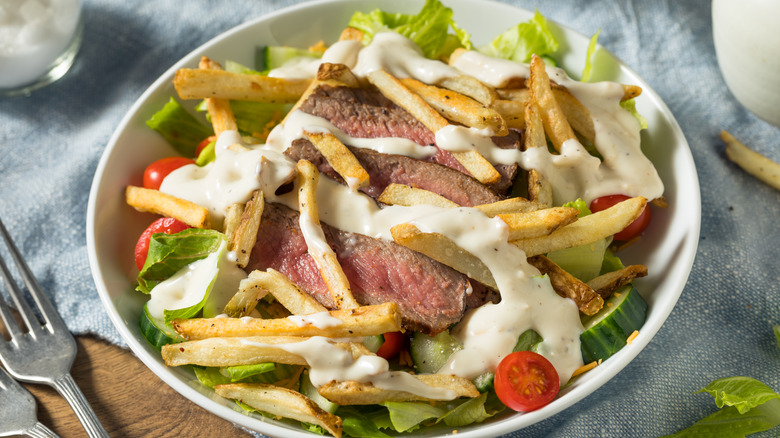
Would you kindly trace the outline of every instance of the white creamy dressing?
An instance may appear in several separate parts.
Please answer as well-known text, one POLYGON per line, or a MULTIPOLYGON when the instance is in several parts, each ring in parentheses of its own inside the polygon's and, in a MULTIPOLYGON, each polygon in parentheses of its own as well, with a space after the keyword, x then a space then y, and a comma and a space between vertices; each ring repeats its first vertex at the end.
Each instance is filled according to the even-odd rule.
POLYGON ((306 56, 295 57, 285 62, 279 67, 273 69, 268 72, 268 77, 273 77, 291 79, 305 79, 315 77, 319 68, 322 63, 334 63, 343 64, 351 67, 356 64, 358 52, 363 48, 362 41, 346 40, 337 42, 330 46, 323 54, 322 58, 314 58, 306 56))
POLYGON ((301 211, 299 215, 299 223, 303 236, 308 248, 309 253, 321 257, 327 254, 334 254, 333 250, 327 243, 322 229, 320 225, 314 222, 313 218, 305 211, 301 211))
MULTIPOLYGON (((552 184, 555 201, 558 205, 581 197, 586 203, 603 195, 620 194, 631 196, 643 196, 648 199, 654 199, 663 195, 663 185, 652 163, 642 154, 640 142, 640 127, 634 116, 619 106, 624 90, 620 84, 611 82, 587 83, 571 80, 562 69, 548 66, 547 71, 552 80, 565 87, 589 110, 595 129, 595 147, 603 157, 603 161, 591 156, 577 140, 569 140, 558 156, 542 148, 518 153, 515 161, 526 170, 536 169, 552 184)), ((530 75, 528 65, 495 58, 470 50, 457 58, 452 66, 494 87, 505 86, 512 78, 526 78, 530 75)), ((477 147, 490 162, 506 164, 512 153, 500 151, 485 153, 487 146, 477 147)), ((456 138, 439 145, 437 132, 437 146, 446 148, 448 144, 457 143, 456 138)), ((474 142, 473 138, 463 143, 474 142)))
POLYGON ((512 351, 520 335, 528 329, 533 329, 544 338, 538 350, 554 365, 562 383, 566 383, 574 371, 583 364, 578 338, 583 330, 579 317, 579 310, 572 300, 561 297, 554 292, 547 277, 541 278, 538 270, 527 263, 525 253, 508 242, 508 227, 501 219, 488 217, 478 210, 471 208, 459 208, 423 216, 411 222, 424 232, 437 232, 446 235, 459 246, 477 257, 488 267, 496 282, 501 293, 501 302, 497 304, 488 303, 468 313, 451 332, 465 347, 454 354, 438 373, 453 374, 472 379, 489 370, 495 370, 499 362, 512 351))
POLYGON ((205 258, 196 261, 184 267, 167 279, 155 286, 151 291, 147 307, 151 316, 158 319, 164 319, 164 311, 184 309, 194 306, 202 302, 208 293, 214 279, 218 276, 221 259, 225 253, 224 249, 227 243, 223 242, 219 249, 205 258))
MULTIPOLYGON (((538 350, 552 362, 564 383, 582 362, 578 337, 582 330, 576 304, 555 294, 548 280, 526 262, 525 253, 507 242, 507 227, 498 219, 490 219, 473 208, 446 209, 430 206, 379 208, 374 200, 326 178, 320 178, 317 191, 320 220, 339 229, 383 239, 392 239, 390 229, 395 225, 410 221, 426 232, 439 232, 481 259, 490 270, 500 288, 501 304, 488 304, 469 313, 452 333, 465 347, 453 356, 441 371, 471 377, 493 370, 499 361, 512 350, 520 333, 534 328, 544 339, 538 350)), ((651 163, 643 155, 639 147, 639 127, 632 115, 618 106, 623 87, 615 83, 584 84, 570 80, 560 69, 547 68, 552 79, 568 88, 590 110, 596 130, 596 146, 604 157, 604 162, 590 156, 576 140, 565 142, 559 156, 544 150, 519 151, 498 149, 491 141, 489 131, 451 125, 435 133, 438 147, 451 150, 479 149, 492 163, 519 163, 524 169, 538 168, 552 183, 557 201, 563 202, 582 197, 586 202, 596 197, 619 192, 631 196, 641 195, 651 199, 662 195, 663 186, 651 163)), ((296 110, 269 135, 267 144, 239 154, 226 147, 241 140, 236 132, 224 132, 217 142, 217 160, 201 169, 188 165, 166 177, 161 191, 204 205, 218 218, 229 204, 248 200, 253 190, 262 189, 268 202, 279 202, 298 211, 297 192, 277 196, 274 191, 294 172, 294 163, 282 154, 306 130, 332 133, 346 144, 423 159, 434 150, 402 139, 351 139, 326 120, 296 110)), ((465 72, 491 85, 500 86, 515 77, 528 77, 528 66, 468 52, 452 66, 426 59, 412 42, 397 34, 381 33, 365 49, 355 45, 334 46, 324 59, 340 59, 360 77, 381 68, 399 77, 413 77, 430 84, 465 72)), ((402 380, 405 390, 434 399, 449 399, 455 395, 440 393, 412 378, 387 371, 387 361, 370 355, 356 360, 325 338, 313 338, 304 342, 278 347, 303 356, 311 366, 311 381, 318 386, 334 380, 356 380, 396 389, 402 380)), ((321 231, 305 213, 300 223, 308 245, 315 251, 330 251, 321 231)), ((328 324, 318 317, 302 323, 328 324)))
POLYGON ((293 315, 286 317, 300 327, 313 326, 321 329, 343 325, 343 321, 330 315, 329 311, 323 311, 307 315, 293 315))
POLYGON ((364 383, 370 383, 379 388, 391 390, 404 391, 431 399, 440 400, 451 400, 457 398, 457 392, 448 389, 436 388, 426 385, 407 372, 390 371, 388 362, 381 357, 370 355, 362 355, 354 359, 351 352, 333 344, 336 340, 323 337, 313 337, 300 342, 283 344, 266 344, 242 339, 243 344, 261 347, 274 347, 303 357, 310 366, 309 376, 313 385, 319 387, 333 381, 356 381, 364 383))
POLYGON ((236 203, 243 203, 249 200, 255 190, 266 192, 272 192, 289 180, 295 171, 295 165, 281 153, 263 146, 243 151, 236 151, 228 148, 229 144, 242 143, 237 131, 226 131, 219 136, 215 149, 216 159, 202 167, 192 164, 186 165, 171 172, 162 182, 160 191, 192 202, 208 209, 212 225, 220 228, 227 208, 236 203))

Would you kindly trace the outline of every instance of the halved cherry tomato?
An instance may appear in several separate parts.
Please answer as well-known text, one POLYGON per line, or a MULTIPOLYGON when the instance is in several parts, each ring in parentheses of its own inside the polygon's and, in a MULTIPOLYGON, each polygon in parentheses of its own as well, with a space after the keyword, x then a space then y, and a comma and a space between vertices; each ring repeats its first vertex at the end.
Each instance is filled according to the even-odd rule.
POLYGON ((191 227, 188 225, 174 218, 160 218, 155 221, 142 233, 137 242, 134 253, 136 264, 139 270, 143 269, 148 253, 151 236, 156 233, 174 234, 191 227))
POLYGON ((518 351, 507 355, 499 364, 496 370, 494 384, 497 396, 508 407, 519 412, 527 412, 543 407, 555 398, 560 388, 560 382, 558 374, 553 365, 544 357, 537 353, 529 351, 518 351))
POLYGON ((398 355, 403 347, 405 340, 405 336, 400 332, 388 332, 383 335, 384 341, 377 351, 377 355, 385 359, 390 359, 398 355))
POLYGON ((158 190, 164 178, 173 171, 185 165, 191 164, 195 164, 195 161, 191 159, 183 157, 168 157, 156 161, 150 164, 145 170, 143 178, 143 185, 145 188, 158 190))
POLYGON ((196 157, 197 158, 205 147, 209 145, 211 142, 216 140, 216 136, 213 136, 213 135, 206 138, 202 141, 200 142, 196 148, 195 158, 196 157))
MULTIPOLYGON (((614 239, 620 241, 627 241, 637 236, 643 232, 649 224, 651 217, 650 209, 646 206, 643 211, 637 219, 626 227, 625 229, 614 235, 614 239)), ((590 210, 595 213, 606 209, 629 198, 628 196, 622 195, 610 195, 598 198, 592 201, 590 205, 590 210)))

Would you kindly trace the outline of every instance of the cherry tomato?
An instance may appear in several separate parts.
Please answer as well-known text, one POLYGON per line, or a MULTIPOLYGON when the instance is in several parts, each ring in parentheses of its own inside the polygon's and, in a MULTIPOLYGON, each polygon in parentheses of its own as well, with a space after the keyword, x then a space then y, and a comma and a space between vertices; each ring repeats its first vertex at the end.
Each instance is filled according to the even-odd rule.
POLYGON ((143 178, 143 185, 145 188, 158 190, 164 178, 173 171, 185 165, 191 164, 195 164, 195 161, 191 159, 183 157, 169 157, 161 159, 150 164, 145 170, 143 178))
POLYGON ((135 249, 135 262, 140 271, 143 267, 147 257, 151 236, 156 233, 174 234, 191 227, 188 225, 174 218, 160 218, 155 221, 142 233, 137 242, 135 249))
MULTIPOLYGON (((614 235, 614 239, 620 241, 627 241, 641 234, 649 224, 651 217, 650 209, 646 206, 643 211, 637 219, 626 227, 625 229, 614 235)), ((590 206, 590 210, 595 213, 606 209, 629 198, 628 196, 622 195, 610 195, 598 198, 592 201, 590 206)))
POLYGON ((501 361, 496 369, 494 384, 497 396, 508 407, 519 412, 526 412, 535 410, 544 406, 554 399, 560 390, 560 382, 558 374, 553 365, 544 357, 534 352, 528 351, 518 351, 510 354, 501 361))
POLYGON ((212 141, 215 141, 216 137, 217 136, 209 136, 199 143, 196 149, 195 157, 197 158, 205 147, 209 145, 212 141))
POLYGON ((385 359, 391 359, 400 353, 405 341, 405 336, 400 332, 388 332, 383 335, 384 341, 377 351, 377 355, 385 359))

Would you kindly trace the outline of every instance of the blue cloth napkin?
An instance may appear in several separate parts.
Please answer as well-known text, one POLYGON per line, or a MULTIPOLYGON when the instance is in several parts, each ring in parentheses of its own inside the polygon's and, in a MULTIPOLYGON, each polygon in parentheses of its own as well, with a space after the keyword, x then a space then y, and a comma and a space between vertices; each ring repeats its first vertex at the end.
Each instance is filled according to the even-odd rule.
MULTIPOLYGON (((569 437, 650 437, 673 433, 716 410, 710 396, 693 393, 716 378, 738 375, 752 376, 780 391, 780 353, 771 328, 780 323, 780 240, 775 233, 780 210, 780 194, 741 171, 725 159, 718 133, 724 128, 771 159, 780 161, 780 131, 746 111, 729 92, 719 72, 713 45, 710 2, 657 0, 637 1, 512 0, 507 3, 534 10, 587 36, 601 29, 599 42, 637 72, 660 94, 680 123, 692 150, 702 189, 702 226, 698 254, 688 283, 674 311, 650 344, 615 378, 571 408, 533 426, 514 433, 512 437, 564 436, 569 437)), ((260 0, 159 2, 84 0, 84 43, 71 71, 58 82, 27 97, 0 100, 0 216, 74 334, 95 334, 119 346, 124 344, 100 304, 87 259, 85 227, 88 192, 99 159, 115 127, 141 93, 174 62, 207 40, 238 24, 295 3, 289 0, 260 0)))

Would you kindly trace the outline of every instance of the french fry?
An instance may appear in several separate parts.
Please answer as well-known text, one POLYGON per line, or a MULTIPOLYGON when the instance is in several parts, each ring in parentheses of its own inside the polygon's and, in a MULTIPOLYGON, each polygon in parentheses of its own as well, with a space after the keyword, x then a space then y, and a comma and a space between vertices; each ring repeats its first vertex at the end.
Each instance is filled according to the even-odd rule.
POLYGON ((227 236, 228 241, 232 241, 241 219, 244 209, 245 204, 241 203, 236 203, 231 205, 226 209, 225 216, 223 223, 223 233, 227 236))
POLYGON ((500 214, 518 213, 525 212, 530 212, 546 208, 546 206, 534 201, 529 200, 521 197, 514 197, 492 203, 479 205, 475 207, 488 216, 493 217, 500 214))
POLYGON ((427 190, 416 188, 401 184, 391 183, 383 191, 377 199, 379 202, 390 205, 414 206, 415 205, 432 205, 447 208, 453 208, 459 205, 442 196, 427 190))
POLYGON ((577 220, 579 213, 579 209, 568 207, 553 207, 529 212, 509 213, 497 214, 509 227, 509 240, 515 240, 548 235, 555 230, 572 223, 577 220))
POLYGON ((744 170, 761 181, 767 184, 775 189, 780 190, 780 165, 766 157, 754 151, 739 141, 728 132, 722 129, 720 137, 726 144, 725 150, 727 158, 744 170))
POLYGON ((353 190, 357 190, 369 184, 369 175, 349 149, 335 136, 329 132, 311 132, 304 129, 304 134, 307 138, 323 156, 338 174, 346 181, 348 186, 353 190))
POLYGON ((270 292, 276 300, 280 303, 293 315, 304 315, 327 311, 327 309, 323 306, 310 295, 299 288, 280 272, 269 268, 266 272, 257 270, 250 272, 246 280, 251 284, 270 292))
POLYGON ((237 264, 242 268, 246 267, 256 240, 264 207, 264 197, 262 192, 258 190, 254 192, 253 196, 246 204, 241 218, 232 239, 230 241, 229 250, 236 252, 237 264))
POLYGON ((443 116, 448 119, 467 126, 479 129, 491 129, 496 136, 504 136, 508 134, 507 124, 498 112, 464 95, 454 91, 426 84, 411 78, 403 78, 400 82, 411 91, 419 96, 429 105, 443 116))
POLYGON ((633 281, 633 279, 646 276, 648 273, 647 267, 643 265, 631 265, 626 267, 594 278, 587 282, 588 286, 595 290, 603 299, 609 298, 615 290, 633 281))
POLYGON ((623 85, 624 91, 621 101, 626 101, 637 97, 642 93, 642 88, 638 86, 634 85, 623 85))
POLYGON ((477 257, 460 247, 444 235, 437 233, 425 233, 419 230, 415 225, 408 223, 402 223, 391 228, 391 234, 395 242, 416 251, 424 254, 433 259, 450 267, 487 286, 497 290, 498 287, 488 267, 477 257))
MULTIPOLYGON (((230 130, 237 130, 237 126, 233 112, 230 106, 230 100, 210 97, 205 99, 207 110, 211 120, 215 135, 219 136, 222 132, 230 130)), ((223 67, 217 62, 212 60, 204 56, 200 58, 199 69, 221 71, 223 67)))
POLYGON ((177 219, 195 228, 210 228, 209 214, 207 209, 189 201, 182 199, 151 189, 133 186, 127 186, 125 193, 126 203, 137 210, 143 212, 148 212, 177 219))
MULTIPOLYGON (((526 123, 524 115, 524 110, 525 102, 515 100, 495 99, 491 105, 491 107, 500 114, 507 124, 507 127, 521 130, 526 128, 526 123)), ((524 88, 523 90, 527 92, 524 88)))
POLYGON ((224 312, 228 317, 235 318, 240 318, 249 315, 255 308, 259 301, 268 294, 269 290, 263 283, 257 281, 251 274, 239 283, 239 288, 236 294, 231 299, 225 307, 224 312))
POLYGON ((361 307, 352 294, 349 282, 340 265, 335 254, 326 241, 320 225, 316 196, 319 173, 316 167, 310 161, 300 160, 297 165, 298 173, 298 199, 300 215, 300 225, 308 247, 308 252, 312 257, 317 265, 331 296, 339 309, 347 309, 361 307))
POLYGON ((612 235, 622 230, 639 216, 647 204, 647 200, 642 197, 633 197, 604 210, 581 218, 569 225, 560 228, 546 236, 510 241, 524 251, 527 257, 542 254, 561 249, 587 244, 612 235))
MULTIPOLYGON (((415 394, 399 390, 379 388, 370 383, 362 383, 355 381, 333 381, 317 389, 320 395, 339 405, 363 405, 376 404, 389 401, 434 401, 415 394)), ((474 398, 479 396, 479 392, 470 380, 454 375, 431 374, 410 375, 430 387, 452 390, 457 397, 465 397, 474 398)))
POLYGON ((238 400, 258 410, 274 415, 320 426, 337 438, 341 437, 343 431, 341 418, 322 409, 313 401, 296 391, 268 384, 254 383, 234 383, 214 386, 215 392, 222 397, 238 400))
POLYGON ((266 319, 252 318, 207 318, 177 319, 172 322, 173 327, 184 339, 193 340, 216 337, 269 336, 320 336, 333 337, 372 336, 401 330, 401 317, 397 302, 389 302, 378 305, 368 305, 353 309, 332 310, 328 312, 330 317, 342 320, 341 324, 328 327, 320 328, 312 324, 301 325, 289 318, 266 319))
POLYGON ((482 104, 489 106, 498 98, 495 90, 476 79, 470 76, 460 75, 459 76, 447 77, 436 83, 436 85, 459 93, 469 97, 482 104))
MULTIPOLYGON (((542 119, 539 108, 534 98, 527 101, 525 108, 525 117, 527 125, 525 136, 524 148, 527 150, 534 148, 546 148, 547 144, 542 119)), ((527 174, 529 199, 550 207, 553 201, 552 187, 549 181, 543 177, 539 171, 535 169, 530 169, 527 174)))
POLYGON ((315 78, 301 95, 291 110, 287 114, 283 120, 282 125, 289 118, 291 114, 298 110, 303 103, 320 87, 325 85, 336 87, 357 87, 360 85, 357 79, 348 67, 342 64, 328 63, 322 63, 318 68, 317 74, 315 78))
POLYGON ((543 275, 547 275, 550 279, 552 286, 556 293, 562 297, 571 299, 576 303, 581 313, 590 316, 595 314, 604 306, 604 300, 593 288, 571 275, 545 256, 541 255, 528 257, 528 262, 539 270, 543 275))
POLYGON ((531 60, 528 86, 530 93, 530 100, 536 102, 540 109, 540 114, 546 131, 556 150, 560 152, 562 144, 567 140, 576 138, 574 133, 552 92, 544 61, 540 57, 533 55, 531 60))
MULTIPOLYGON (((411 91, 395 77, 382 70, 378 70, 368 74, 368 81, 375 86, 387 97, 397 105, 404 109, 434 133, 449 124, 446 119, 430 106, 419 96, 411 91)), ((484 184, 496 183, 501 177, 497 170, 476 150, 466 152, 452 152, 453 157, 461 163, 471 175, 484 184)))
MULTIPOLYGON (((308 337, 286 336, 252 336, 250 337, 215 337, 164 345, 161 349, 162 358, 168 366, 195 365, 217 367, 248 365, 269 362, 293 365, 309 365, 304 357, 298 354, 285 350, 285 345, 306 341, 308 337)), ((336 342, 334 345, 352 353, 353 358, 372 353, 360 342, 336 342)))
POLYGON ((233 73, 221 70, 185 69, 177 70, 174 79, 174 86, 181 99, 200 99, 211 98, 255 101, 275 103, 295 103, 305 91, 311 81, 307 79, 286 79, 250 74, 233 73))

